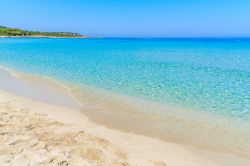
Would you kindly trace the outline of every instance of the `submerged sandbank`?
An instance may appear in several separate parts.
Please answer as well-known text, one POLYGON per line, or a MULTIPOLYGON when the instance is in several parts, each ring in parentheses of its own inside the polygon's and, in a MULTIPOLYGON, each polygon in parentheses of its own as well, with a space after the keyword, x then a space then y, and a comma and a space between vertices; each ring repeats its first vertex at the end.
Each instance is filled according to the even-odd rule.
POLYGON ((122 95, 87 86, 79 89, 74 89, 73 91, 75 95, 79 100, 85 106, 81 111, 93 121, 99 124, 102 124, 108 127, 127 132, 131 132, 156 138, 166 141, 190 145, 203 149, 222 153, 238 155, 246 158, 250 158, 250 133, 248 132, 250 129, 250 125, 248 122, 244 122, 234 119, 205 112, 201 112, 194 110, 187 110, 180 108, 165 105, 129 96, 122 95))
MULTIPOLYGON (((197 121, 197 117, 193 118, 194 119, 187 118, 190 112, 184 112, 181 110, 173 110, 170 106, 168 116, 164 115, 164 118, 151 114, 157 109, 166 109, 167 107, 159 105, 149 104, 134 98, 130 97, 113 95, 112 92, 108 94, 91 88, 81 89, 81 90, 74 88, 73 91, 82 103, 81 111, 89 116, 91 120, 102 123, 109 127, 151 136, 174 142, 177 142, 194 145, 206 149, 240 155, 248 158, 249 150, 248 145, 243 146, 243 143, 250 143, 245 134, 242 127, 238 128, 241 135, 232 135, 232 129, 230 125, 228 128, 220 128, 223 123, 229 123, 228 119, 221 121, 222 119, 215 120, 214 125, 204 124, 204 119, 197 121), (152 112, 142 112, 146 110, 151 111, 152 112), (212 146, 211 148, 211 143, 216 143, 212 146), (204 142, 208 142, 207 146, 204 142), (224 136, 220 139, 217 139, 222 136, 224 136), (191 139, 194 142, 190 142, 191 139)), ((168 162, 174 153, 177 160, 181 160, 184 158, 188 158, 191 160, 201 155, 205 160, 201 162, 209 165, 226 165, 234 163, 235 157, 217 154, 200 150, 186 146, 164 142, 158 140, 140 136, 136 137, 137 143, 133 142, 129 147, 129 150, 140 150, 141 155, 150 156, 160 156, 160 159, 164 159, 168 162), (151 140, 151 142, 144 142, 138 138, 141 138, 151 140), (138 142, 141 142, 140 146, 137 146, 138 142), (155 152, 156 150, 158 154, 150 154, 155 152), (188 154, 185 153, 187 149, 188 154)), ((126 141, 133 141, 135 134, 122 133, 126 138, 122 144, 126 145, 126 141)), ((26 93, 20 94, 10 87, 9 89, 4 89, 16 94, 32 98, 34 96, 27 96, 26 93)), ((97 130, 105 135, 109 135, 111 133, 106 133, 109 129, 97 130)), ((43 98, 33 98, 45 102, 43 98)), ((207 115, 202 115, 203 118, 208 118, 207 115)), ((49 101, 49 103, 58 104, 55 102, 49 101)), ((61 90, 53 92, 58 94, 61 90)), ((32 95, 36 96, 39 91, 32 95)), ((57 116, 62 115, 58 112, 57 116)), ((11 74, 5 71, 7 75, 11 74)), ((11 80, 17 83, 19 81, 11 80)), ((26 92, 21 89, 20 92, 26 92)), ((43 91, 44 93, 52 91, 43 91)), ((6 74, 4 78, 2 80, 6 79, 6 74)), ((26 79, 31 80, 27 76, 26 79)), ((36 88, 37 84, 33 84, 36 88)), ((56 97, 60 101, 64 101, 56 97)), ((117 144, 121 144, 118 140, 117 144)), ((185 164, 184 160, 181 164, 185 164)), ((49 87, 44 86, 45 89, 49 87)), ((24 75, 20 77, 24 78, 24 75)), ((46 100, 50 100, 48 97, 46 100)), ((197 161, 196 158, 194 163, 197 161)), ((17 77, 16 79, 20 81, 17 77)))

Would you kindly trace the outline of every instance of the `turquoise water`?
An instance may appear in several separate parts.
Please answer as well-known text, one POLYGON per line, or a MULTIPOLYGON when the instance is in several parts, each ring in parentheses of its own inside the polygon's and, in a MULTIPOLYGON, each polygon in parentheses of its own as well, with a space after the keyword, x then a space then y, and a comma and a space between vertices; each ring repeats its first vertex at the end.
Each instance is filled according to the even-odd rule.
POLYGON ((0 64, 22 71, 40 75, 52 77, 63 81, 73 83, 77 85, 90 85, 120 93, 138 97, 148 100, 175 106, 227 116, 245 121, 250 120, 250 39, 26 39, 0 39, 0 64))

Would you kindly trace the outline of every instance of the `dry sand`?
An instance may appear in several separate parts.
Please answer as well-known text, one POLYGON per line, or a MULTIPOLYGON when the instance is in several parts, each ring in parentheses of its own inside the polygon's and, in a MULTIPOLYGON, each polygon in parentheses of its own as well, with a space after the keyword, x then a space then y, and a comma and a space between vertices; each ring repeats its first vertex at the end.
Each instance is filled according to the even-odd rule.
POLYGON ((77 111, 62 107, 55 106, 11 94, 4 91, 0 91, 0 165, 19 165, 23 166, 34 165, 71 165, 76 166, 80 165, 109 166, 124 166, 128 165, 139 166, 145 166, 149 165, 154 166, 214 166, 218 165, 233 166, 250 166, 250 161, 238 157, 199 150, 195 148, 173 143, 164 142, 157 139, 150 138, 143 136, 136 135, 132 133, 126 133, 106 128, 89 121, 87 117, 77 111))

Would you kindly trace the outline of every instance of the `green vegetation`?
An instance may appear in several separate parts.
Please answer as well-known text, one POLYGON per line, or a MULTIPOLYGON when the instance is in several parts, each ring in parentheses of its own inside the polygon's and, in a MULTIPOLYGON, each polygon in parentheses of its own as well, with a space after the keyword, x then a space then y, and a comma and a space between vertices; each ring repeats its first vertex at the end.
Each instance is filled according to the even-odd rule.
POLYGON ((31 31, 23 30, 16 28, 10 28, 2 26, 0 26, 0 36, 15 37, 74 37, 78 38, 82 37, 82 38, 87 36, 82 36, 81 34, 68 32, 47 32, 31 31))

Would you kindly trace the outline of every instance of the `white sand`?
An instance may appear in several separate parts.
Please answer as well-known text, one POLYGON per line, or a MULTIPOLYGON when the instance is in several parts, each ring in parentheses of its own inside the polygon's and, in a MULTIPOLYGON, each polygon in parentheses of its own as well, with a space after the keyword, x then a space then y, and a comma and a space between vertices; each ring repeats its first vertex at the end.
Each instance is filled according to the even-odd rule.
POLYGON ((212 152, 208 152, 177 144, 164 142, 159 140, 137 135, 130 133, 125 133, 110 129, 104 127, 90 122, 87 117, 77 111, 66 108, 51 105, 31 100, 31 99, 13 95, 4 91, 0 91, 0 165, 79 165, 133 165, 144 166, 148 165, 187 166, 214 166, 218 165, 233 166, 250 166, 250 161, 236 157, 222 154, 217 154, 212 152))

